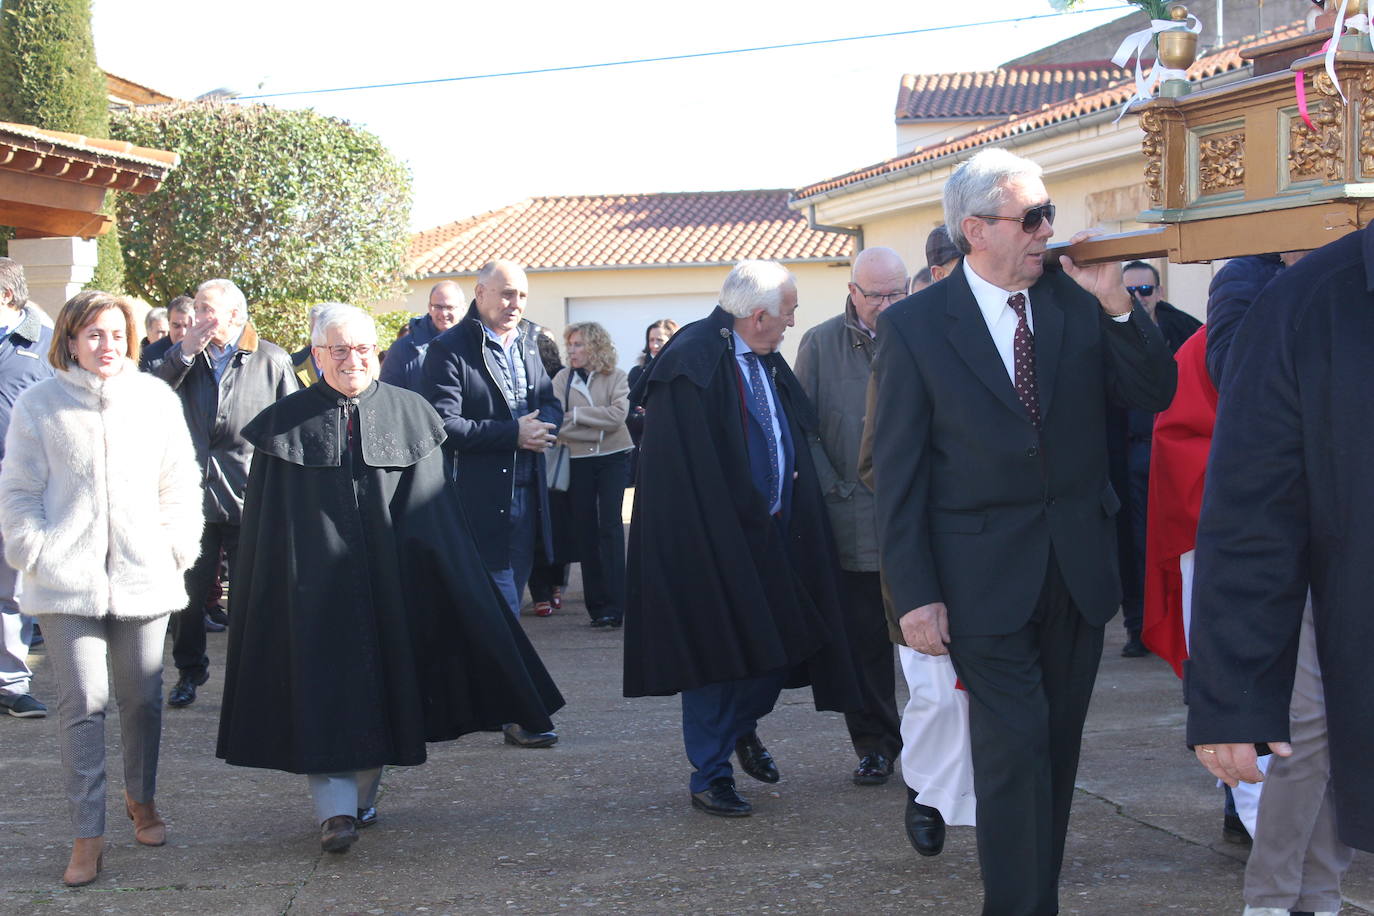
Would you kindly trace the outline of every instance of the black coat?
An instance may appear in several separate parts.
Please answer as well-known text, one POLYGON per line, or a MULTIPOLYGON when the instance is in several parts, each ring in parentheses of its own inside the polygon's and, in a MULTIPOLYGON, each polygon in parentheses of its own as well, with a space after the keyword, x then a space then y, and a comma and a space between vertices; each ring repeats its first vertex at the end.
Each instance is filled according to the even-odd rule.
MULTIPOLYGON (((439 414, 448 438, 443 446, 452 463, 451 471, 487 567, 497 569, 510 567, 510 508, 513 492, 513 476, 518 453, 518 417, 514 417, 487 359, 486 336, 474 302, 461 322, 430 341, 422 366, 420 392, 439 414)), ((538 410, 540 419, 559 429, 564 414, 532 339, 536 327, 522 320, 520 333, 527 378, 526 396, 531 410, 538 410)), ((544 557, 554 556, 545 466, 542 456, 535 455, 538 522, 536 545, 544 557)))
POLYGON ((1290 700, 1306 592, 1311 589, 1317 650, 1324 688, 1332 778, 1340 840, 1353 847, 1374 851, 1374 785, 1368 777, 1374 754, 1374 716, 1368 658, 1374 646, 1374 562, 1374 478, 1368 466, 1374 442, 1374 233, 1368 226, 1319 249, 1279 273, 1259 294, 1240 324, 1226 357, 1197 539, 1189 661, 1185 665, 1189 744, 1288 741, 1290 700))
POLYGON ((665 695, 710 684, 788 669, 788 687, 811 685, 817 709, 858 709, 857 689, 837 592, 837 565, 827 515, 806 441, 817 434, 813 411, 785 360, 776 352, 761 358, 771 372, 795 444, 796 471, 786 537, 752 482, 732 340, 733 316, 718 307, 709 317, 682 328, 660 352, 641 387, 646 416, 629 546, 624 665, 625 696, 665 695))
POLYGON ((1108 479, 1105 422, 1108 402, 1160 412, 1172 401, 1177 369, 1158 329, 1140 307, 1123 323, 1107 317, 1096 299, 1061 272, 1045 273, 1030 290, 1042 427, 1038 434, 1019 400, 962 268, 948 278, 890 307, 881 315, 868 421, 874 424, 873 458, 881 569, 896 616, 937 601, 946 604, 951 637, 1014 633, 1030 619, 1044 582, 1051 549, 1074 601, 1087 622, 1101 626, 1117 612, 1120 601, 1114 516, 1121 504, 1108 479))
POLYGON ((352 402, 321 382, 268 408, 243 431, 256 450, 249 481, 231 603, 228 655, 217 754, 232 764, 308 774, 423 763, 426 743, 514 721, 536 730, 552 728, 549 717, 563 699, 485 570, 459 502, 444 476, 441 423, 420 396, 378 383, 352 402), (346 413, 356 403, 354 444, 346 447, 346 413))

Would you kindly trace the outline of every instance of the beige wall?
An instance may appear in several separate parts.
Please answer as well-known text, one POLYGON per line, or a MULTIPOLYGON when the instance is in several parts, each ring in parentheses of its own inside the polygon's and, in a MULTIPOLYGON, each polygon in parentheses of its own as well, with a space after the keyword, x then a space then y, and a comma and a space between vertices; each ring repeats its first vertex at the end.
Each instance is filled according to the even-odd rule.
MULTIPOLYGON (((568 322, 569 300, 623 296, 628 298, 668 294, 698 294, 715 296, 729 271, 728 266, 631 269, 534 271, 529 273, 530 301, 526 317, 558 333, 568 322)), ((787 264, 796 278, 799 297, 796 327, 788 332, 781 350, 790 362, 794 359, 798 343, 805 330, 841 311, 845 300, 849 273, 848 263, 840 262, 787 264)), ((429 290, 437 279, 408 280, 409 293, 403 302, 378 304, 379 309, 404 308, 417 314, 425 310, 429 290)), ((474 278, 468 275, 455 278, 469 299, 473 294, 474 278)), ((623 349, 630 345, 617 341, 617 347, 623 349)))

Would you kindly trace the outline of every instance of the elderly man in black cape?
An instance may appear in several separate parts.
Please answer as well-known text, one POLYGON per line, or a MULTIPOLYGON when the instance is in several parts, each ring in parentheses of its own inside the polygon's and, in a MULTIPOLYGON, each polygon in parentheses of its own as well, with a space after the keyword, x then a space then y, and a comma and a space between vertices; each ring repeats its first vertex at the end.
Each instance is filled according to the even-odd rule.
POLYGON ((264 410, 243 431, 256 450, 248 481, 238 568, 234 582, 226 680, 217 755, 232 764, 308 774, 325 851, 344 852, 376 817, 374 804, 382 766, 424 763, 427 741, 446 740, 515 720, 548 730, 561 696, 485 569, 456 494, 445 482, 442 422, 418 394, 376 382, 376 330, 371 318, 355 307, 330 304, 319 316, 311 337, 322 380, 264 410))
POLYGON ((711 315, 680 330, 662 350, 640 386, 645 422, 629 549, 624 687, 626 697, 682 693, 684 743, 692 766, 692 806, 717 816, 748 816, 753 808, 736 791, 729 754, 735 750, 745 771, 760 781, 778 782, 778 768, 756 734, 756 722, 772 710, 782 687, 812 686, 816 708, 845 711, 859 708, 858 687, 839 608, 835 550, 807 439, 817 434, 813 411, 793 373, 776 350, 794 319, 798 293, 789 272, 775 262, 743 261, 733 269, 722 287, 720 306, 711 315))

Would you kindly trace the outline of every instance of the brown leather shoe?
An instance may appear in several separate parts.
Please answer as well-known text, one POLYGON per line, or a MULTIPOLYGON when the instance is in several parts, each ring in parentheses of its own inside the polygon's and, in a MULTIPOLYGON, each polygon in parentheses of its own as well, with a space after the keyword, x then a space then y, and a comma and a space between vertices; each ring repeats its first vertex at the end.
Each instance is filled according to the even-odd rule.
POLYGON ((143 803, 134 802, 125 790, 126 811, 133 822, 136 841, 142 845, 156 847, 164 845, 166 841, 165 823, 158 814, 153 800, 143 803))
POLYGON ((325 820, 321 826, 321 846, 324 851, 334 853, 344 853, 358 840, 357 819, 351 815, 336 815, 325 820))
POLYGON ((103 837, 75 838, 69 863, 63 875, 63 883, 69 887, 78 887, 87 885, 93 882, 101 870, 103 863, 103 837))

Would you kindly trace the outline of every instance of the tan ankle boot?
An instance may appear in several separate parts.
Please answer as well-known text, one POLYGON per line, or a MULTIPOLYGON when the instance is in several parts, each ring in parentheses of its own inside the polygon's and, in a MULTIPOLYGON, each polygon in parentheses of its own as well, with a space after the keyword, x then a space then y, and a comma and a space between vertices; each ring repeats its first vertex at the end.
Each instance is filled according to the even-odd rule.
POLYGON ((103 857, 103 837, 75 838, 69 863, 63 877, 64 884, 70 887, 84 886, 95 880, 101 869, 103 857))
POLYGON ((125 796, 127 813, 134 823, 135 837, 138 843, 148 846, 163 846, 166 841, 165 823, 158 814, 153 800, 143 803, 134 802, 126 791, 125 796))

